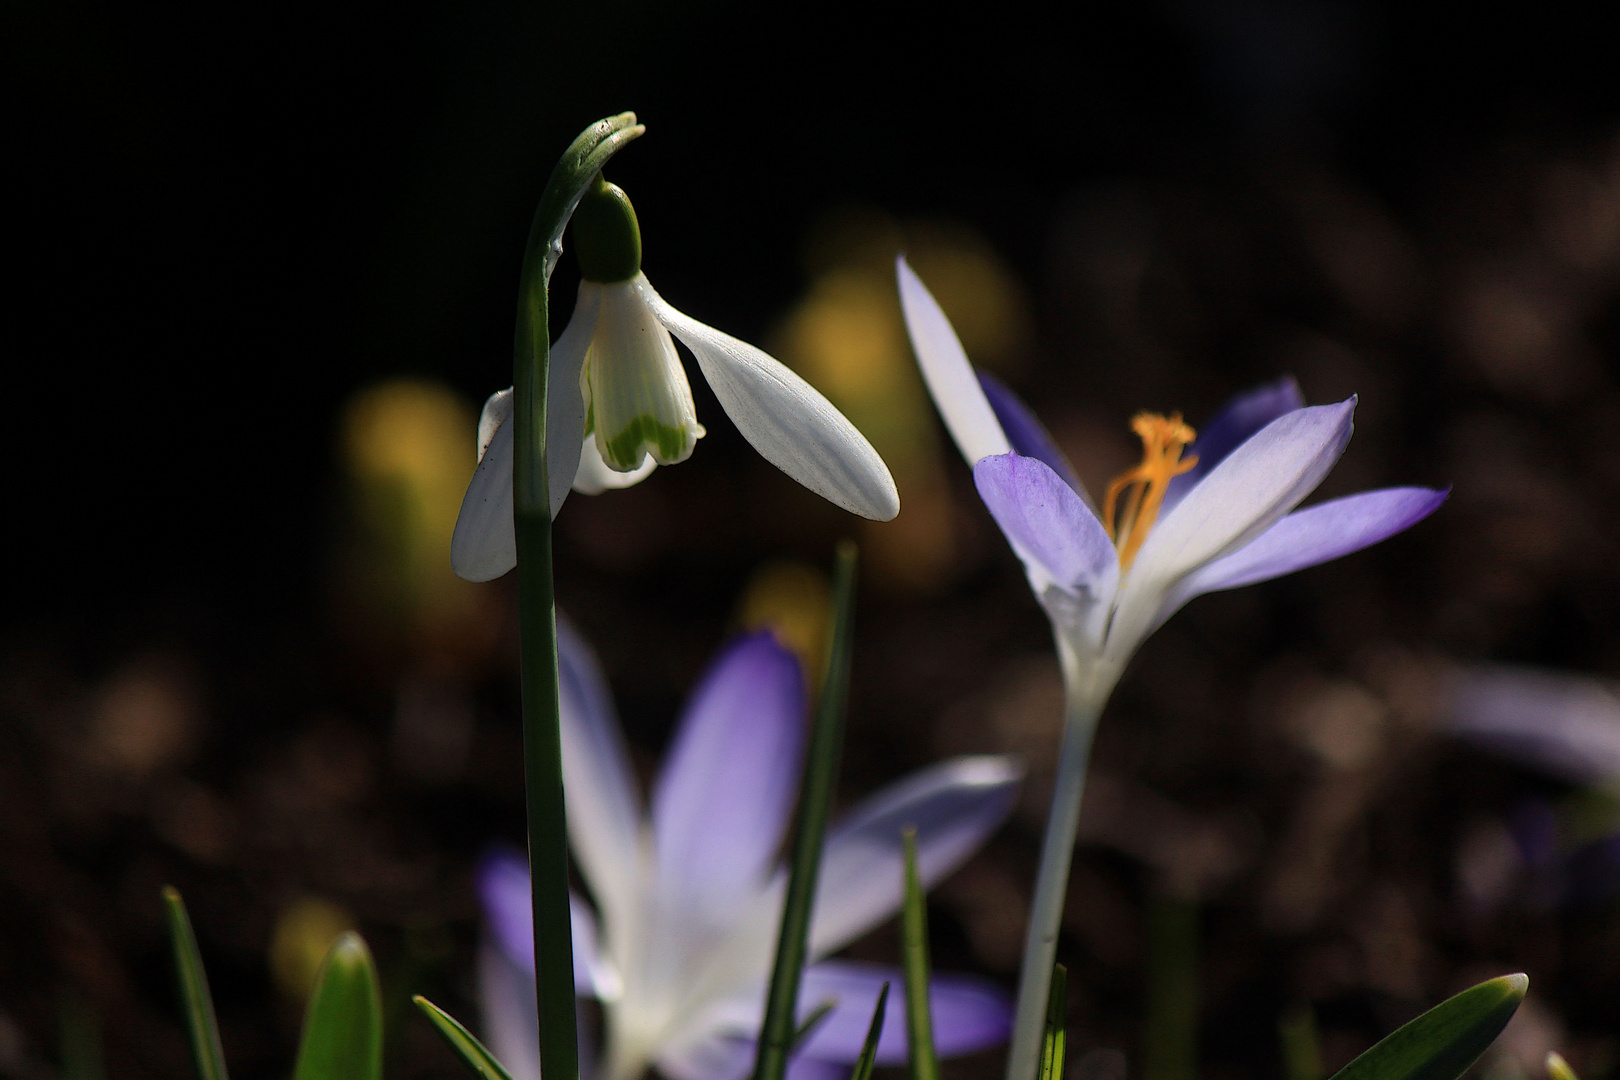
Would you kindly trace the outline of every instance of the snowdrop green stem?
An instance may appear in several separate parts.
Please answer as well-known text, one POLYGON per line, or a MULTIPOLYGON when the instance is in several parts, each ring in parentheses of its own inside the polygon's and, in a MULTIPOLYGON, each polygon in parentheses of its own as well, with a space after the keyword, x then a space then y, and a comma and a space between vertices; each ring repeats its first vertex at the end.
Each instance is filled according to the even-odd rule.
POLYGON ((1027 928, 1012 1040, 1008 1059, 1007 1080, 1033 1080, 1040 1065, 1045 1034, 1047 1002, 1093 736, 1107 693, 1080 692, 1071 676, 1067 681, 1064 727, 1052 802, 1043 840, 1035 892, 1027 928))
POLYGON ((558 679, 551 526, 546 453, 546 400, 549 359, 548 287, 564 231, 576 206, 611 156, 645 130, 628 111, 593 124, 576 139, 553 170, 531 226, 521 278, 514 352, 514 451, 513 498, 521 630, 520 659, 526 790, 541 1054, 547 1080, 577 1080, 579 1071, 568 881, 568 859, 558 705, 558 679))

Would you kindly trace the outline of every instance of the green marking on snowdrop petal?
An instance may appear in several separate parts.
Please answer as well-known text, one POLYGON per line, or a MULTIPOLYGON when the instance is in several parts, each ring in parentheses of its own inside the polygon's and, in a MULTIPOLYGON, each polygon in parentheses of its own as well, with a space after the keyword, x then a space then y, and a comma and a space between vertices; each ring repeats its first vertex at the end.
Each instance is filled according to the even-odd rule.
POLYGON ((382 1069, 382 1019, 378 976, 369 950, 359 935, 351 931, 340 936, 326 955, 307 1009, 293 1080, 380 1080, 382 1069))
POLYGON ((628 281, 639 273, 642 253, 639 226, 635 212, 625 192, 616 185, 608 183, 599 176, 581 199, 572 220, 572 234, 582 278, 587 281, 606 284, 628 281))
POLYGON ((1066 966, 1055 963, 1048 995, 1045 1032, 1039 1078, 1043 1080, 1062 1080, 1065 1068, 1066 1046, 1066 966))
POLYGON ((198 1080, 227 1080, 227 1071, 207 979, 188 914, 178 891, 172 887, 165 887, 162 894, 166 906, 178 979, 185 1011, 198 1080))
POLYGON ((842 744, 851 657, 855 583, 856 545, 846 540, 839 545, 834 569, 833 606, 834 615, 828 667, 811 732, 800 785, 800 805, 790 856, 790 870, 771 982, 758 1044, 754 1080, 783 1080, 792 1048, 798 989, 807 954, 808 932, 827 821, 836 784, 842 744))
POLYGON ((1491 979, 1458 994, 1402 1026, 1334 1074, 1333 1080, 1456 1080, 1482 1055, 1510 1020, 1525 995, 1528 979, 1521 973, 1491 979))
POLYGON ((854 1067, 850 1080, 870 1080, 875 1063, 875 1058, 885 1016, 890 983, 886 980, 881 987, 861 1053, 854 1067))
POLYGON ((933 1038, 929 991, 930 970, 926 904, 917 867, 916 829, 909 826, 902 831, 904 858, 904 896, 902 908, 902 946, 908 1044, 908 1061, 911 1080, 938 1080, 938 1067, 933 1038))
POLYGON ((649 414, 641 414, 632 419, 619 433, 606 440, 606 451, 602 457, 609 466, 622 471, 630 471, 640 466, 645 452, 651 451, 655 459, 663 463, 671 463, 681 460, 688 455, 692 440, 685 425, 674 426, 665 424, 649 414))
POLYGON ((444 1040, 473 1074, 481 1080, 512 1080, 511 1075, 486 1047, 454 1018, 421 995, 416 995, 411 999, 426 1016, 444 1040))

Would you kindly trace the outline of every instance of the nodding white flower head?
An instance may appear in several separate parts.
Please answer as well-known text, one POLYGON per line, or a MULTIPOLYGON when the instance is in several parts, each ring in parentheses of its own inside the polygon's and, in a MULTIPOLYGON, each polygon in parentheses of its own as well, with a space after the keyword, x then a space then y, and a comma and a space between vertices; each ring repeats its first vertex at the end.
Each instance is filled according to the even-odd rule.
MULTIPOLYGON (((900 511, 897 489, 886 465, 862 434, 813 387, 766 352, 686 316, 663 300, 640 270, 640 239, 634 211, 622 190, 599 179, 574 212, 573 233, 582 275, 573 317, 551 351, 547 393, 547 461, 551 512, 554 518, 571 489, 590 495, 639 483, 658 466, 685 461, 706 431, 698 421, 688 378, 673 343, 678 338, 690 351, 726 413, 758 452, 791 478, 847 511, 875 520, 890 520, 900 511)), ((485 405, 478 437, 479 466, 465 496, 452 542, 452 566, 457 574, 472 581, 490 580, 511 570, 516 562, 512 496, 513 401, 511 388, 494 394, 485 405)))
POLYGON ((1177 415, 1138 414, 1131 422, 1144 447, 1143 460, 1108 485, 1100 513, 1063 454, 1027 407, 997 381, 974 370, 942 310, 903 258, 896 269, 907 327, 929 392, 973 473, 979 494, 1023 563, 1032 588, 1053 621, 1071 688, 1100 705, 1140 643, 1187 601, 1201 594, 1260 582, 1346 555, 1404 530, 1437 509, 1449 491, 1415 487, 1380 489, 1294 510, 1326 476, 1349 442, 1356 399, 1308 408, 1291 377, 1238 395, 1197 432, 1177 415))
MULTIPOLYGON (((565 621, 559 621, 559 706, 569 841, 577 867, 596 904, 571 897, 576 989, 602 1002, 607 1027, 600 1080, 636 1080, 651 1065, 671 1080, 740 1080, 752 1063, 788 875, 778 856, 795 801, 806 734, 807 688, 799 660, 767 631, 739 637, 721 652, 692 692, 648 799, 644 802, 595 658, 565 621)), ((897 913, 903 896, 902 828, 916 827, 919 871, 927 888, 963 863, 1003 822, 1015 799, 1023 768, 1007 756, 975 756, 945 761, 904 778, 854 807, 830 828, 823 850, 799 1003, 799 1024, 827 1000, 835 1004, 793 1060, 789 1080, 837 1080, 858 1057, 882 983, 902 984, 896 968, 825 958, 897 913)), ((531 902, 527 869, 519 856, 487 859, 479 879, 490 936, 480 960, 480 993, 487 1043, 518 1080, 538 1080, 531 902)), ((995 985, 963 975, 937 974, 929 981, 936 1045, 942 1057, 999 1044, 1007 1035, 1011 1006, 995 985)), ((904 1010, 890 1006, 878 1048, 879 1064, 905 1061, 904 1010)))

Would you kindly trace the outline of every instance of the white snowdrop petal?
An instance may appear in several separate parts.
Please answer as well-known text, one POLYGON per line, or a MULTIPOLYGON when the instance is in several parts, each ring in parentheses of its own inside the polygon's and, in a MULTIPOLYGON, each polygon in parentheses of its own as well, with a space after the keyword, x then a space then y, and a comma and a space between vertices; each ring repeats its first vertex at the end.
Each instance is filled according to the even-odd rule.
POLYGON ((513 513, 513 422, 509 417, 495 428, 464 497, 451 541, 451 566, 457 575, 469 581, 482 582, 500 577, 516 566, 516 549, 513 513))
POLYGON ((499 426, 513 414, 513 388, 509 387, 491 395, 486 401, 481 412, 477 438, 477 459, 481 462, 499 426))
POLYGON ((644 454, 641 466, 629 472, 620 472, 609 467, 603 459, 596 446, 595 435, 584 437, 578 458, 576 471, 572 483, 573 490, 588 495, 597 495, 609 490, 629 488, 649 476, 657 467, 657 463, 650 454, 644 454))
POLYGON ((548 493, 551 516, 555 519, 573 484, 579 465, 578 449, 583 438, 585 409, 580 386, 580 373, 592 340, 601 306, 602 286, 581 281, 573 315, 563 333, 551 349, 547 383, 547 439, 548 493))
POLYGON ((841 508, 872 520, 889 521, 899 513, 899 495, 887 466, 861 433, 827 399, 796 374, 763 351, 686 316, 669 305, 643 280, 639 283, 659 320, 691 350, 711 387, 736 426, 761 455, 794 480, 841 508))

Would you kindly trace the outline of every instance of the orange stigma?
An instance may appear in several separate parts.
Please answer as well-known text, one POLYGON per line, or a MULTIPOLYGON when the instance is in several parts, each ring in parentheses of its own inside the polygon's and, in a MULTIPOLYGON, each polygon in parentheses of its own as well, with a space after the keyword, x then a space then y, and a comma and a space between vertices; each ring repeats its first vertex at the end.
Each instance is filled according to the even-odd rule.
POLYGON ((1195 431, 1183 422, 1179 412, 1166 416, 1142 411, 1132 418, 1131 428, 1143 440, 1143 459, 1139 464, 1115 478, 1108 486, 1103 503, 1103 524, 1118 549, 1122 572, 1129 569, 1157 518, 1170 480, 1194 467, 1199 459, 1194 455, 1182 458, 1182 449, 1196 438, 1195 431), (1119 497, 1125 496, 1122 508, 1119 497))

